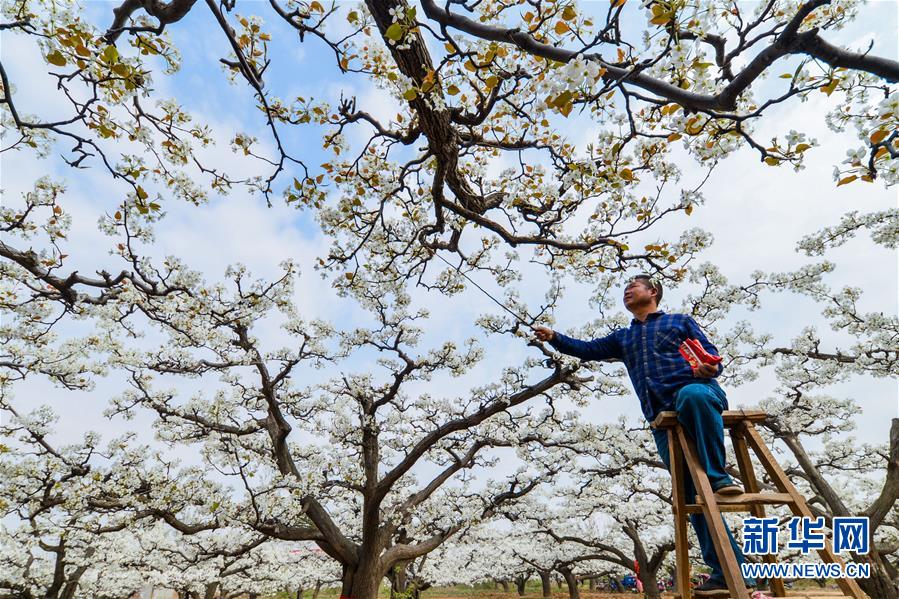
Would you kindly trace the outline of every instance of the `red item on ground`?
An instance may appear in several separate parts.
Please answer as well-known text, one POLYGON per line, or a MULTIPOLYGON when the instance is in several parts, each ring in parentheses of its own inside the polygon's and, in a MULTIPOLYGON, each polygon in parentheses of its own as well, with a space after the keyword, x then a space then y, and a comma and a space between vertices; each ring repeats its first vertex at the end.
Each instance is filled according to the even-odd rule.
POLYGON ((717 365, 723 359, 719 356, 708 353, 702 346, 698 340, 690 338, 682 343, 679 347, 679 352, 690 365, 692 370, 696 371, 700 364, 704 364, 717 365))

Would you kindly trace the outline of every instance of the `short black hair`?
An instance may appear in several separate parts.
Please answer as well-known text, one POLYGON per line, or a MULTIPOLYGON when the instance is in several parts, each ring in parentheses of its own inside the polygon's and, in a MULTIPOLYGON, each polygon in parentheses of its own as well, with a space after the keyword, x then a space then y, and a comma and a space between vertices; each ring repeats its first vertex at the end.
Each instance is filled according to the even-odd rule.
POLYGON ((656 295, 657 305, 660 304, 663 296, 663 288, 659 280, 655 277, 646 273, 641 273, 632 277, 631 280, 639 280, 645 283, 647 287, 656 291, 656 295))

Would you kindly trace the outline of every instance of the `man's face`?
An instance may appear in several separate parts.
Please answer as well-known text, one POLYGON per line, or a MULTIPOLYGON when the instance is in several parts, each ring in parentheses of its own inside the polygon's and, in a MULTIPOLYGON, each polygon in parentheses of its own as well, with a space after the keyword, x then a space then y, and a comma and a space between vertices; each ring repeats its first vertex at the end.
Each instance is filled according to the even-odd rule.
POLYGON ((633 311, 654 303, 655 292, 650 287, 647 280, 643 279, 634 279, 629 282, 625 288, 623 297, 625 306, 629 311, 633 311))

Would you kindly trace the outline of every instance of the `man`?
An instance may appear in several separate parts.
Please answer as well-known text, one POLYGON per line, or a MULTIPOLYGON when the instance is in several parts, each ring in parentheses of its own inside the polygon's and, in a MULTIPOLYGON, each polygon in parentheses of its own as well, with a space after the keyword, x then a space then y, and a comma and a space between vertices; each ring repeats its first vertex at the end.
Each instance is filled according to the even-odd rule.
MULTIPOLYGON (((669 314, 657 309, 663 293, 662 284, 648 275, 637 275, 626 286, 623 299, 626 308, 634 317, 629 327, 618 329, 609 335, 589 341, 574 339, 545 327, 535 327, 537 338, 550 344, 560 352, 586 360, 620 359, 625 365, 647 421, 652 422, 660 411, 677 410, 679 421, 695 443, 699 461, 704 468, 714 491, 722 495, 735 495, 744 492, 726 472, 722 412, 729 407, 725 393, 715 380, 723 369, 722 365, 700 364, 695 372, 679 352, 679 347, 686 338, 697 339, 707 352, 716 356, 718 352, 691 317, 681 314, 669 314)), ((704 515, 691 513, 690 519, 699 540, 703 559, 713 571, 709 580, 692 591, 699 596, 719 594, 726 590, 726 584, 704 515)), ((656 445, 663 462, 670 469, 667 432, 652 430, 656 445)), ((684 480, 685 498, 693 498, 696 493, 692 479, 688 476, 684 480)), ((742 552, 728 529, 728 535, 739 563, 743 561, 742 552)), ((754 581, 747 581, 747 586, 754 586, 754 581)))

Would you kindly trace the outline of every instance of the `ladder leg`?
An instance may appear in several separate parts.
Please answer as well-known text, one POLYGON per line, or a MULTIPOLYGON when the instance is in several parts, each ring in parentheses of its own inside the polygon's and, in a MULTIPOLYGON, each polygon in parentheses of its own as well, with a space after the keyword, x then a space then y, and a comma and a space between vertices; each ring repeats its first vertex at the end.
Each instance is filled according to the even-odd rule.
POLYGON ((676 431, 679 441, 684 452, 689 472, 699 495, 704 516, 710 530, 714 548, 721 563, 726 583, 733 599, 750 599, 737 559, 732 547, 708 478, 704 470, 700 467, 692 441, 686 435, 682 427, 678 425, 676 431))
MULTIPOLYGON (((750 444, 771 478, 782 492, 790 494, 792 500, 791 507, 795 516, 814 518, 814 517, 804 498, 793 485, 764 442, 760 433, 748 422, 745 427, 747 440, 750 444)), ((837 582, 843 592, 855 599, 865 599, 865 595, 853 578, 838 578, 837 582)), ((832 548, 826 547, 817 551, 824 562, 843 564, 842 559, 833 553, 832 548)))
POLYGON ((672 493, 672 503, 675 522, 675 547, 676 569, 677 576, 676 587, 680 595, 680 599, 692 599, 692 595, 687 531, 687 514, 685 510, 684 488, 683 453, 681 449, 679 440, 672 429, 667 430, 672 493))
MULTIPOLYGON (((744 434, 744 424, 732 428, 730 432, 735 452, 737 464, 747 493, 760 493, 760 487, 756 478, 744 434)), ((773 594, 777 597, 786 597, 786 591, 782 579, 777 578, 768 579, 773 594)), ((755 518, 765 518, 765 510, 762 505, 754 504, 750 506, 750 512, 755 518)), ((763 560, 767 563, 778 563, 776 555, 763 555, 763 560)))

